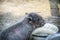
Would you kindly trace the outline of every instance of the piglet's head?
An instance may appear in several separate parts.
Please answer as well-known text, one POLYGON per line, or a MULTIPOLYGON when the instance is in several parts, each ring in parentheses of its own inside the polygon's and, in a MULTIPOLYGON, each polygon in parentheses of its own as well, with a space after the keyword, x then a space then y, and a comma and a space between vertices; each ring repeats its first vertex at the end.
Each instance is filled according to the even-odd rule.
POLYGON ((28 17, 29 23, 30 23, 36 26, 35 27, 35 28, 43 26, 45 23, 42 17, 38 15, 36 14, 38 13, 31 13, 27 15, 29 16, 28 17))

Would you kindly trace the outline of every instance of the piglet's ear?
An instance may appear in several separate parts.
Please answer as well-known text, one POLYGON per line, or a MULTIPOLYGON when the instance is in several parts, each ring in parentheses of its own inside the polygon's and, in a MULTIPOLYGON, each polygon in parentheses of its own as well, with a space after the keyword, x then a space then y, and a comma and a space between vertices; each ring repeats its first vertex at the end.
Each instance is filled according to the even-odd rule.
POLYGON ((28 19, 30 24, 31 23, 32 25, 32 17, 29 17, 28 19))
POLYGON ((28 20, 31 21, 32 21, 32 17, 28 17, 28 20))

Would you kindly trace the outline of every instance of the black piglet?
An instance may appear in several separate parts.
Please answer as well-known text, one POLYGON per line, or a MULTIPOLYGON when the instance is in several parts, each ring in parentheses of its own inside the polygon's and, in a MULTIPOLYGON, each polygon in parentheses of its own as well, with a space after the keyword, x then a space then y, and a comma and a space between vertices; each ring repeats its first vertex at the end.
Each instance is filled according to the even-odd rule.
POLYGON ((0 33, 0 40, 29 40, 30 37, 33 30, 44 25, 44 21, 41 16, 40 16, 35 13, 32 13, 24 15, 27 16, 21 19, 24 19, 20 22, 14 25, 0 33))

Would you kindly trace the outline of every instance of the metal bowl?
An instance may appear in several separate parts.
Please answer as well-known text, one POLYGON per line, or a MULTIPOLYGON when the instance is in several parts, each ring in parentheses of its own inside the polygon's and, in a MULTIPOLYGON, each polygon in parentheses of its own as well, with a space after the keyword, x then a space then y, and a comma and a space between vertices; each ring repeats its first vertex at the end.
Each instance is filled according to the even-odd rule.
POLYGON ((48 36, 45 40, 60 40, 60 33, 56 33, 58 34, 53 34, 48 36))
POLYGON ((36 34, 32 34, 33 40, 45 40, 48 35, 49 34, 43 34, 41 33, 40 35, 36 34))

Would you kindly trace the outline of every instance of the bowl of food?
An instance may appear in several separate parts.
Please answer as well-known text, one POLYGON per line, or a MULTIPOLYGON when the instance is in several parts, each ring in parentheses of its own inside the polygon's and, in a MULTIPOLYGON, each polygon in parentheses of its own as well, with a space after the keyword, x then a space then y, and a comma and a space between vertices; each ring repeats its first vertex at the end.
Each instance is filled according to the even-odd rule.
POLYGON ((32 32, 32 34, 33 40, 45 40, 48 35, 51 35, 57 33, 59 31, 58 27, 53 24, 47 23, 42 27, 38 28, 32 32))

